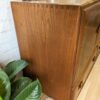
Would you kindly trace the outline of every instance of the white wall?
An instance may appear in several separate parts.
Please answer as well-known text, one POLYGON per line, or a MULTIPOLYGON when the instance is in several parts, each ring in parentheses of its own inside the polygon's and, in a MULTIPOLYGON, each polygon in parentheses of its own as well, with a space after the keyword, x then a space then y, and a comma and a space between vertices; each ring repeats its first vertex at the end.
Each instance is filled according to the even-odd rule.
POLYGON ((13 22, 12 18, 12 14, 10 6, 10 1, 8 0, 0 0, 0 64, 4 65, 8 63, 8 62, 13 60, 18 59, 20 58, 18 46, 17 42, 16 35, 13 22))

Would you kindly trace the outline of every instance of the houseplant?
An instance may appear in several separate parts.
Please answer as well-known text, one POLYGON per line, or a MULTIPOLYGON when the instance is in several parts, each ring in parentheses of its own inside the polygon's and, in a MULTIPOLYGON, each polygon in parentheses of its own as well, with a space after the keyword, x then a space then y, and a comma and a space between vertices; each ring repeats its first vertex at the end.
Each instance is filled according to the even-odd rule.
POLYGON ((16 80, 16 75, 22 70, 29 65, 28 64, 25 60, 16 60, 18 61, 13 61, 7 64, 8 65, 3 68, 0 68, 0 100, 40 100, 40 97, 42 92, 41 85, 38 79, 37 79, 34 81, 28 77, 19 77, 16 81, 15 78, 16 80))

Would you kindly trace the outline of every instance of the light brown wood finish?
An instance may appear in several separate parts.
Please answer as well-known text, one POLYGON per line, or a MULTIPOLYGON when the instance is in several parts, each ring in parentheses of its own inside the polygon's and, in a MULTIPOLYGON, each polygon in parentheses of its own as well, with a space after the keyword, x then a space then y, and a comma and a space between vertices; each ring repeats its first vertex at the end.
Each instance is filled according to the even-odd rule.
MULTIPOLYGON (((100 89, 100 77, 99 79, 100 73, 100 56, 99 56, 94 66, 93 67, 93 68, 84 86, 82 90, 77 99, 78 100, 100 100, 100 91, 99 93, 100 89)), ((49 98, 47 95, 43 94, 41 100, 50 100, 48 99, 52 100, 54 99, 49 98)))
POLYGON ((92 67, 93 66, 87 67, 92 60, 95 50, 97 38, 96 29, 97 27, 95 23, 95 16, 91 17, 93 14, 99 16, 98 12, 100 11, 100 3, 94 3, 96 6, 89 5, 89 7, 88 7, 73 5, 50 4, 32 3, 18 2, 14 2, 12 3, 12 7, 14 18, 15 24, 18 40, 21 56, 22 58, 27 60, 29 61, 31 65, 26 69, 25 73, 30 76, 33 75, 33 76, 37 76, 40 80, 42 84, 43 88, 43 91, 48 95, 56 100, 71 100, 76 99, 77 96, 82 87, 80 83, 84 80, 85 81, 92 67), (98 4, 99 8, 96 8, 98 4), (97 9, 96 13, 95 9, 97 9), (94 12, 91 11, 93 10, 94 12))
POLYGON ((99 79, 100 73, 100 56, 99 56, 97 61, 96 62, 96 63, 93 68, 90 75, 89 76, 89 77, 86 82, 77 100, 100 100, 100 93, 99 95, 100 91, 100 77, 99 79))
POLYGON ((16 24, 18 19, 18 24, 16 28, 17 30, 19 43, 22 56, 22 58, 24 58, 30 61, 33 61, 31 62, 32 66, 28 68, 30 70, 39 77, 40 81, 43 83, 42 85, 45 93, 49 94, 52 98, 52 96, 56 98, 54 99, 60 100, 61 98, 64 100, 64 99, 68 99, 69 100, 71 89, 72 78, 66 78, 68 77, 72 77, 74 60, 76 49, 77 31, 78 17, 79 10, 77 10, 78 8, 73 6, 73 7, 60 6, 54 5, 47 5, 35 4, 33 5, 24 3, 22 4, 21 5, 16 3, 15 5, 13 5, 12 4, 13 12, 15 12, 14 16, 15 22, 16 24), (76 13, 76 17, 72 18, 74 19, 72 20, 71 16, 73 17, 76 13), (68 22, 72 22, 74 24, 70 24, 69 26, 68 22), (30 56, 33 58, 28 58, 26 57, 30 56), (19 13, 16 15, 17 11, 19 13), (27 56, 27 53, 31 53, 29 54, 27 56), (17 6, 17 8, 13 8, 16 7, 16 4, 17 6), (62 20, 67 19, 64 21, 62 20), (57 96, 58 94, 59 96, 59 97, 57 96), (26 24, 23 23, 25 22, 26 24), (69 29, 71 28, 72 30, 69 29), (24 47, 27 46, 29 47, 24 47), (26 50, 28 51, 23 51, 26 50), (69 66, 71 67, 66 67, 69 66), (63 72, 61 71, 64 70, 63 72), (57 6, 57 10, 56 8, 57 6), (75 10, 76 8, 76 12, 75 10), (23 17, 23 21, 22 19, 23 17), (23 26, 24 24, 24 28, 23 26), (48 90, 49 88, 49 92, 48 90))
MULTIPOLYGON (((79 93, 85 82, 87 78, 86 77, 88 76, 89 72, 92 68, 92 66, 93 66, 95 62, 97 57, 98 57, 98 50, 97 46, 99 45, 96 45, 96 41, 100 40, 100 37, 98 37, 99 32, 98 34, 97 31, 96 32, 98 26, 100 22, 100 3, 97 3, 91 6, 87 7, 84 8, 84 6, 82 7, 83 13, 82 11, 81 21, 80 34, 79 38, 78 47, 76 61, 76 68, 77 66, 76 70, 75 79, 73 83, 73 90, 75 90, 74 92, 78 91, 77 92, 79 93), (80 86, 81 83, 81 88, 80 86)), ((77 98, 77 95, 76 96, 77 98)))

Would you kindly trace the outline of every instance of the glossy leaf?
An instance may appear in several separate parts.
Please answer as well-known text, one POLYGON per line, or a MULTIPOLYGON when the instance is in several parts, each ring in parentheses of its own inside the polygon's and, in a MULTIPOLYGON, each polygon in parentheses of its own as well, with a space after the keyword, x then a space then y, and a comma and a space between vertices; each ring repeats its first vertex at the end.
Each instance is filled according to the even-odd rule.
POLYGON ((1 69, 0 70, 0 96, 3 97, 1 98, 0 99, 2 100, 2 99, 3 98, 3 100, 8 100, 9 100, 11 92, 11 86, 9 78, 5 72, 1 69))
POLYGON ((42 92, 41 88, 41 84, 40 84, 39 80, 37 80, 35 81, 30 84, 17 95, 14 100, 40 100, 41 92, 42 92))
POLYGON ((11 100, 15 100, 14 99, 23 89, 29 85, 32 81, 30 78, 24 77, 22 77, 20 78, 13 83, 12 84, 12 93, 11 100))
POLYGON ((0 100, 3 100, 1 96, 0 95, 0 100))
POLYGON ((7 64, 7 65, 4 69, 5 71, 8 75, 11 81, 14 77, 15 77, 17 73, 18 73, 22 70, 27 66, 28 66, 28 63, 26 61, 22 60, 16 60, 18 61, 14 61, 7 64))

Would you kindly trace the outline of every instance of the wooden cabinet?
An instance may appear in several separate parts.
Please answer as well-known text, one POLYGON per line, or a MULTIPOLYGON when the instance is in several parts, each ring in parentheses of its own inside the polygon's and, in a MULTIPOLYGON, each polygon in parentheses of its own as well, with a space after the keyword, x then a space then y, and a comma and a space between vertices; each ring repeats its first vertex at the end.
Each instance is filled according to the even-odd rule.
POLYGON ((32 2, 12 2, 12 8, 14 19, 17 36, 19 45, 20 53, 22 58, 27 60, 30 62, 30 66, 26 69, 25 68, 24 74, 34 78, 34 77, 38 77, 42 83, 43 89, 44 92, 56 100, 76 100, 76 99, 84 84, 95 62, 100 50, 100 34, 99 30, 100 20, 100 4, 99 0, 89 0, 89 2, 86 2, 77 0, 77 3, 71 0, 70 1, 66 1, 64 4, 60 2, 51 3, 45 2, 47 3, 38 2, 40 3, 32 2))

